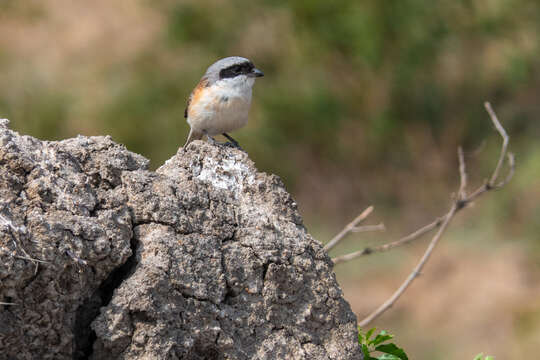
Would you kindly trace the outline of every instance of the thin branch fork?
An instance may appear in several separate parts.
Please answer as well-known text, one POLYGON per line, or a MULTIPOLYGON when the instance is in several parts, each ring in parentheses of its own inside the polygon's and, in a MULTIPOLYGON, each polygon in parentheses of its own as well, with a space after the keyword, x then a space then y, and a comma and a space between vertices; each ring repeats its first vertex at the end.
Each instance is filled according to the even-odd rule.
POLYGON ((428 246, 424 254, 416 266, 399 288, 395 291, 393 295, 359 323, 362 328, 381 315, 394 304, 421 272, 446 229, 458 210, 462 207, 461 203, 466 200, 466 192, 467 178, 465 168, 465 163, 462 148, 458 146, 458 153, 460 177, 460 185, 457 199, 453 203, 448 213, 444 216, 444 220, 428 246))
POLYGON ((324 250, 328 252, 347 236, 350 232, 360 232, 358 225, 370 215, 374 209, 373 206, 370 206, 361 213, 351 222, 344 227, 339 233, 324 246, 324 250))
POLYGON ((410 234, 399 239, 399 240, 382 245, 374 247, 367 247, 361 250, 344 255, 335 257, 332 259, 335 265, 346 262, 365 255, 369 255, 374 253, 383 252, 390 250, 396 247, 404 245, 413 241, 417 239, 423 235, 440 226, 443 222, 445 218, 443 215, 429 224, 426 225, 410 234))
POLYGON ((390 243, 371 249, 367 248, 363 250, 350 254, 338 257, 333 259, 335 264, 351 260, 357 257, 375 252, 386 251, 394 247, 399 246, 414 240, 433 229, 439 226, 439 229, 432 239, 422 257, 411 273, 398 289, 392 294, 393 295, 368 316, 359 322, 359 326, 365 326, 381 315, 393 305, 421 272, 439 241, 442 235, 457 212, 464 208, 479 196, 491 190, 500 188, 506 185, 513 176, 515 169, 515 160, 513 154, 507 152, 508 146, 509 138, 506 132, 500 123, 490 104, 487 101, 484 105, 497 131, 503 139, 499 159, 490 179, 474 191, 468 196, 466 192, 467 182, 467 176, 464 157, 461 147, 458 148, 459 171, 460 177, 460 185, 456 196, 448 212, 440 218, 397 241, 390 243), (506 157, 508 160, 509 170, 505 179, 496 184, 506 157))
MULTIPOLYGON (((459 200, 456 212, 458 212, 464 208, 485 192, 492 190, 501 188, 507 184, 513 176, 515 171, 515 159, 514 154, 507 152, 509 137, 496 116, 489 103, 486 101, 485 106, 496 129, 503 139, 501 150, 497 165, 489 181, 488 180, 469 195, 466 194, 467 176, 463 152, 460 146, 458 150, 459 169, 461 181, 457 196, 459 200), (507 176, 502 181, 496 183, 503 165, 506 157, 509 169, 507 176)), ((335 265, 350 261, 362 256, 387 251, 399 246, 405 245, 419 238, 434 229, 442 225, 446 215, 437 218, 432 222, 397 240, 386 244, 374 247, 367 247, 361 250, 332 258, 335 265)))
POLYGON ((485 102, 484 105, 496 129, 502 137, 503 141, 502 147, 498 162, 496 167, 488 183, 490 187, 496 186, 494 185, 499 176, 499 174, 503 165, 506 154, 509 141, 509 137, 504 129, 500 123, 496 114, 493 110, 489 102, 485 102))
MULTIPOLYGON (((446 214, 436 219, 432 222, 418 229, 412 233, 401 238, 399 240, 382 245, 371 248, 367 247, 359 251, 336 257, 332 259, 335 265, 352 260, 358 257, 375 253, 387 251, 399 246, 407 244, 419 238, 423 235, 440 226, 441 226, 446 218, 446 214)), ((462 148, 458 146, 458 155, 460 166, 459 166, 461 182, 460 183, 460 188, 458 194, 458 198, 461 204, 466 198, 467 173, 466 175, 464 156, 462 148)), ((455 211, 459 211, 459 208, 455 211)))

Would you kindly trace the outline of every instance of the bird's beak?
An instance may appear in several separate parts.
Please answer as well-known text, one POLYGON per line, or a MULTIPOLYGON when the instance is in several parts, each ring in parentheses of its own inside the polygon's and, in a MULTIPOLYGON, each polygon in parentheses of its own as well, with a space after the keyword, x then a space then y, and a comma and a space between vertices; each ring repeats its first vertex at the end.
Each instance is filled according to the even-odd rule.
POLYGON ((263 77, 264 75, 264 73, 258 69, 256 68, 254 68, 250 74, 250 77, 263 77))

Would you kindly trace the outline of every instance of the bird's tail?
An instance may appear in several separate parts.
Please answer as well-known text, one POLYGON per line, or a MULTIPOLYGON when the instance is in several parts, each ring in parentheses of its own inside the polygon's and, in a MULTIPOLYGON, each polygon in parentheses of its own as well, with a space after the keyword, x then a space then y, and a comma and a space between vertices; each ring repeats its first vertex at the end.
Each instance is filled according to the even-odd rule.
POLYGON ((185 148, 188 144, 194 140, 198 140, 202 139, 203 135, 204 134, 193 130, 193 128, 191 128, 187 139, 185 144, 184 147, 185 148))

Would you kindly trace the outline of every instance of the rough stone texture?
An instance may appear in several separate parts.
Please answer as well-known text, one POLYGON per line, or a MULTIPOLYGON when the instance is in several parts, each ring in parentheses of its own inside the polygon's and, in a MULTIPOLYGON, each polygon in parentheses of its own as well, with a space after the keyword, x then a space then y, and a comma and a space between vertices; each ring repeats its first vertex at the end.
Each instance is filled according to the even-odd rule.
POLYGON ((258 172, 245 153, 222 146, 214 146, 198 141, 191 143, 185 152, 181 150, 155 172, 147 171, 148 161, 106 137, 79 137, 58 142, 42 141, 10 131, 4 119, 0 124, 0 301, 16 305, 0 305, 0 358, 17 359, 361 359, 356 340, 356 321, 335 279, 331 262, 321 245, 306 232, 295 204, 278 177, 258 172))

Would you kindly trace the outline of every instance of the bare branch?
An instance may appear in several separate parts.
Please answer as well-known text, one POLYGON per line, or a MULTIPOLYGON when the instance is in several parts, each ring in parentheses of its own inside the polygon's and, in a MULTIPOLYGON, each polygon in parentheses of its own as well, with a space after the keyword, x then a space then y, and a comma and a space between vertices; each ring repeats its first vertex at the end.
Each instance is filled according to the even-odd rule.
POLYGON ((461 147, 458 147, 458 153, 460 180, 460 185, 457 198, 452 205, 448 213, 444 216, 444 220, 428 246, 422 257, 416 266, 399 288, 395 291, 393 295, 378 308, 361 321, 359 322, 359 326, 365 326, 381 315, 393 305, 405 291, 420 273, 432 254, 435 247, 438 243, 442 235, 457 212, 467 204, 466 194, 467 176, 463 152, 461 147))
POLYGON ((333 259, 334 263, 336 264, 348 261, 360 256, 378 252, 386 251, 394 247, 402 245, 414 240, 433 229, 439 226, 439 229, 432 239, 422 257, 411 273, 398 289, 378 308, 359 323, 360 326, 365 326, 378 317, 391 307, 399 298, 421 272, 434 250, 442 235, 457 212, 464 208, 475 199, 482 194, 491 190, 500 188, 507 184, 513 176, 515 169, 515 160, 512 153, 507 153, 509 138, 506 132, 498 120, 489 103, 486 101, 485 106, 496 128, 503 140, 498 161, 494 171, 489 180, 482 185, 468 196, 466 191, 467 183, 467 176, 465 162, 463 152, 461 147, 458 148, 459 171, 460 177, 460 185, 456 198, 447 214, 437 219, 431 223, 425 226, 397 241, 373 248, 366 248, 360 251, 342 256, 333 259), (498 178, 506 157, 508 159, 509 171, 505 179, 496 184, 498 178))
POLYGON ((444 221, 430 243, 420 261, 402 285, 396 290, 392 296, 373 312, 357 324, 361 327, 365 326, 378 317, 393 305, 410 285, 414 279, 418 276, 431 255, 434 249, 457 210, 457 203, 454 203, 452 207, 446 216, 444 221))
POLYGON ((498 189, 506 185, 512 178, 515 172, 515 159, 514 154, 507 151, 509 141, 509 137, 500 123, 496 114, 493 110, 489 102, 485 102, 484 106, 489 114, 492 121, 497 131, 503 140, 498 161, 494 171, 491 176, 489 181, 488 181, 473 192, 467 199, 469 202, 472 201, 480 195, 492 189, 498 189), (505 158, 507 158, 509 169, 508 173, 504 180, 497 183, 496 182, 499 177, 505 158))
POLYGON ((508 173, 504 180, 503 179, 502 181, 495 186, 498 188, 500 188, 506 185, 512 178, 515 172, 515 157, 513 153, 509 152, 507 155, 509 168, 510 168, 508 173))
MULTIPOLYGON (((379 246, 371 248, 367 247, 361 250, 333 258, 334 264, 344 263, 365 255, 369 255, 375 253, 387 251, 395 247, 407 244, 419 238, 423 235, 440 226, 445 218, 446 214, 410 234, 398 240, 379 246)), ((465 207, 482 194, 493 189, 498 189, 506 185, 511 179, 515 172, 515 156, 511 153, 507 153, 508 141, 508 136, 500 124, 495 115, 492 119, 497 130, 503 139, 503 142, 499 159, 507 158, 509 169, 508 173, 504 180, 492 186, 487 182, 479 187, 469 195, 462 198, 456 211, 458 211, 465 207)), ((458 153, 460 176, 460 191, 466 187, 467 183, 467 176, 465 168, 465 163, 462 152, 458 148, 458 153)), ((496 180, 498 176, 496 168, 491 178, 496 180)), ((486 103, 489 108, 491 109, 490 103, 486 103)))
POLYGON ((467 178, 466 169, 463 151, 461 146, 459 146, 458 149, 459 170, 460 174, 460 187, 458 193, 458 200, 461 201, 465 200, 467 196, 466 194, 467 178))
POLYGON ((370 225, 358 226, 351 229, 350 232, 357 233, 365 232, 384 231, 386 230, 385 225, 382 223, 381 223, 374 225, 370 225))
POLYGON ((329 251, 339 243, 348 233, 353 232, 356 227, 364 220, 370 215, 373 210, 373 206, 370 206, 367 208, 350 223, 343 228, 339 233, 324 246, 324 250, 329 251))
POLYGON ((375 247, 371 248, 367 247, 359 251, 344 255, 336 257, 332 259, 335 265, 352 260, 356 258, 374 253, 380 252, 384 252, 396 247, 409 243, 436 228, 440 226, 444 220, 444 216, 437 218, 434 222, 430 223, 408 235, 403 237, 396 241, 375 247))
POLYGON ((485 102, 484 105, 496 129, 502 137, 503 141, 502 147, 498 162, 496 167, 488 183, 490 187, 495 187, 495 182, 499 176, 500 171, 502 167, 506 156, 508 144, 509 142, 509 138, 505 130, 500 123, 498 119, 489 102, 485 102))

